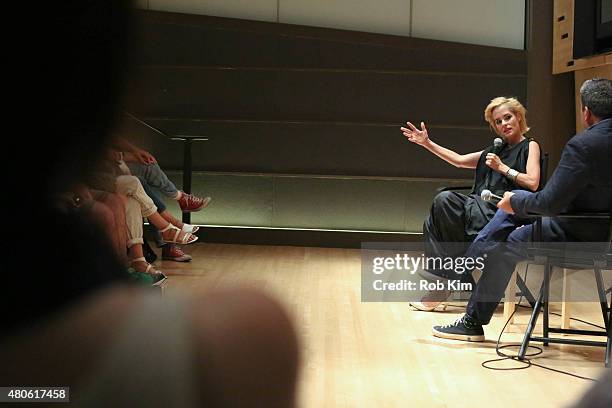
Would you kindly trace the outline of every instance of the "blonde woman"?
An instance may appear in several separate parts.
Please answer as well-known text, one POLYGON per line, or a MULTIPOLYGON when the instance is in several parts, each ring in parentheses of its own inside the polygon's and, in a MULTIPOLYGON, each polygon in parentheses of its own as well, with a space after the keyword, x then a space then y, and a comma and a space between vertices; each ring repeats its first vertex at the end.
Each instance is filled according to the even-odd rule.
MULTIPOLYGON (((540 177, 540 148, 537 142, 525 136, 529 129, 526 120, 526 108, 514 97, 496 97, 488 104, 484 112, 484 117, 492 129, 504 142, 497 150, 492 146, 480 151, 465 154, 461 154, 437 144, 430 137, 424 122, 419 128, 407 121, 407 127, 401 127, 403 134, 409 141, 421 146, 455 167, 475 169, 475 177, 472 191, 467 195, 452 191, 443 191, 434 198, 430 212, 423 226, 423 232, 427 257, 455 258, 463 255, 469 244, 494 215, 497 209, 494 203, 483 201, 479 196, 485 188, 497 195, 503 195, 503 192, 519 189, 534 191, 538 190, 540 177)), ((412 306, 420 310, 431 311, 450 296, 450 290, 430 291, 418 302, 411 302, 412 306)), ((423 272, 422 277, 432 280, 461 279, 467 282, 473 282, 470 274, 458 275, 453 271, 429 268, 423 272)))

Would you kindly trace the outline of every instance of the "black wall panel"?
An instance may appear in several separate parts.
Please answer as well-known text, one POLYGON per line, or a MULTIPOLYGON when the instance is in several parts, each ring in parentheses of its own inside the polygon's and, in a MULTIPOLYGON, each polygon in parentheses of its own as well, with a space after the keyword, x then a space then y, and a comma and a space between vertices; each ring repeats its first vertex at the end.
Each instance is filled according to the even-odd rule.
MULTIPOLYGON (((509 94, 526 101, 526 57, 523 51, 375 34, 202 16, 144 11, 138 14, 136 66, 129 84, 128 110, 166 133, 209 137, 210 141, 194 144, 194 169, 216 171, 431 178, 471 178, 469 171, 455 169, 404 139, 399 130, 406 120, 427 122, 432 139, 460 152, 476 151, 488 145, 493 137, 483 117, 483 109, 492 97, 509 94)), ((181 166, 180 145, 131 124, 131 132, 153 151, 166 168, 177 169, 181 166)))

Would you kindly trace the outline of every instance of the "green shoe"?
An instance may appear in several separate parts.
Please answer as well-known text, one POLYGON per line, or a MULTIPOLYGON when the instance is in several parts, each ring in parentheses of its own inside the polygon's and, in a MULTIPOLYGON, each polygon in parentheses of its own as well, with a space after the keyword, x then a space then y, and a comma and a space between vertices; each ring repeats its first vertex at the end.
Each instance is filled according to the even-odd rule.
MULTIPOLYGON (((165 282, 167 278, 162 272, 155 269, 151 264, 147 262, 145 257, 140 257, 131 260, 130 264, 133 265, 136 263, 143 263, 146 268, 145 271, 138 271, 135 267, 134 270, 139 273, 143 273, 150 276, 153 280, 149 283, 154 286, 161 286, 165 282)), ((169 226, 173 226, 170 223, 169 226)))
POLYGON ((131 266, 128 270, 129 279, 134 283, 149 286, 155 284, 155 279, 153 275, 142 272, 137 271, 133 268, 131 266))

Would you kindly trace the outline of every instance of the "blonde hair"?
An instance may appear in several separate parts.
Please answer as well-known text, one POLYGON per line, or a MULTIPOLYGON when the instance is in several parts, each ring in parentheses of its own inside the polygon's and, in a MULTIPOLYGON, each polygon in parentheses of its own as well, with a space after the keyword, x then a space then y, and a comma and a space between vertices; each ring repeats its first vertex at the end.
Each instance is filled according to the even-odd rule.
POLYGON ((488 104, 484 111, 484 118, 489 124, 492 130, 497 133, 493 117, 493 111, 497 108, 503 105, 507 106, 512 113, 517 116, 519 120, 521 135, 526 133, 531 129, 527 126, 526 117, 527 110, 515 97, 496 97, 488 104))

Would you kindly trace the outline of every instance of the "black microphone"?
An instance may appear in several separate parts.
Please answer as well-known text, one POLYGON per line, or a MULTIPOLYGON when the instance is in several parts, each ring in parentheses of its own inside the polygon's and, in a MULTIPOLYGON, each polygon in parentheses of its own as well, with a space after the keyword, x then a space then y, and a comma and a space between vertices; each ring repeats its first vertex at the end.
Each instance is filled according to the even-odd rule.
MULTIPOLYGON (((498 155, 499 155, 503 145, 503 141, 500 137, 496 137, 493 142, 493 148, 491 152, 492 153, 498 155)), ((484 183, 485 188, 489 188, 490 186, 490 178, 493 171, 491 168, 489 168, 485 179, 485 185, 484 183)))

